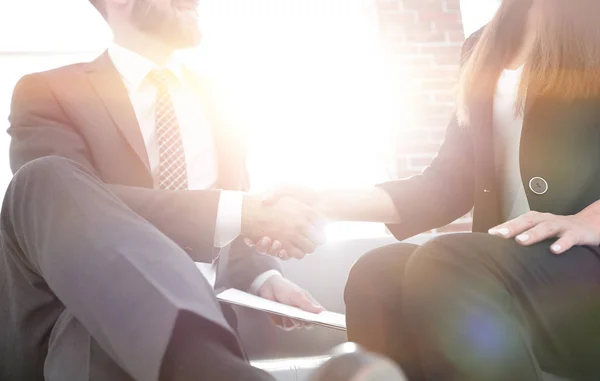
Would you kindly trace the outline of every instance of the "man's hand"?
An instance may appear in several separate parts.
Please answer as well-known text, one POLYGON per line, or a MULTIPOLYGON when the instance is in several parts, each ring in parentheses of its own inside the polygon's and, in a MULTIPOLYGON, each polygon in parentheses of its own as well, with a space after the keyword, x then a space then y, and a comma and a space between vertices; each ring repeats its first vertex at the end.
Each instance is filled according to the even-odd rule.
POLYGON ((242 235, 254 242, 266 237, 271 237, 279 242, 273 253, 285 260, 287 256, 300 259, 306 255, 314 252, 317 246, 323 244, 325 240, 324 225, 324 220, 319 213, 309 206, 290 197, 283 197, 272 203, 268 204, 263 203, 263 196, 245 196, 243 203, 242 218, 242 235))
MULTIPOLYGON (((282 200, 288 198, 292 198, 314 209, 318 209, 322 205, 318 192, 312 189, 304 187, 292 185, 284 185, 264 195, 262 199, 262 204, 266 206, 273 206, 282 200)), ((304 256, 299 257, 297 251, 295 255, 287 250, 279 238, 271 235, 265 235, 256 239, 246 237, 245 242, 249 247, 254 247, 258 253, 276 256, 283 260, 288 260, 292 258, 300 259, 304 256)))
MULTIPOLYGON (((307 292, 297 285, 280 275, 274 275, 267 280, 260 288, 257 293, 259 297, 291 306, 297 307, 308 312, 317 313, 324 311, 324 308, 307 292)), ((295 320, 273 315, 269 315, 276 325, 285 330, 292 330, 301 327, 309 327, 311 326, 295 320)))
POLYGON ((521 245, 527 246, 555 237, 559 238, 551 247, 551 251, 555 254, 562 254, 574 246, 579 245, 597 246, 600 245, 600 229, 598 225, 598 214, 594 209, 599 207, 595 205, 575 215, 567 216, 561 216, 548 213, 541 213, 532 211, 494 228, 490 229, 489 233, 495 235, 506 238, 515 239, 521 245))

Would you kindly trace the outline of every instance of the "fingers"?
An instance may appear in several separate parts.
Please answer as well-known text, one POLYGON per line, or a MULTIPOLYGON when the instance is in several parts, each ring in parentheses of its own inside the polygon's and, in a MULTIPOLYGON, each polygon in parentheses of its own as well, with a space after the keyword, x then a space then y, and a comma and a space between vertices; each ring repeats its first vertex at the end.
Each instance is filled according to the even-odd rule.
POLYGON ((317 247, 316 243, 315 243, 309 239, 305 236, 296 236, 296 237, 292 239, 291 243, 295 248, 303 253, 303 256, 314 253, 317 247))
POLYGON ((255 244, 253 240, 247 237, 244 237, 244 242, 247 246, 252 248, 255 247, 255 244))
POLYGON ((505 238, 514 238, 520 244, 524 246, 529 246, 556 237, 560 237, 549 249, 555 254, 562 254, 577 245, 594 243, 598 240, 586 236, 586 229, 578 223, 573 221, 573 216, 560 216, 547 213, 530 212, 513 220, 489 230, 490 234, 501 236, 505 238))
POLYGON ((303 325, 300 327, 306 330, 310 330, 314 329, 315 325, 311 323, 307 322, 299 322, 303 325))
POLYGON ((294 293, 294 294, 290 304, 299 308, 305 311, 315 313, 320 313, 324 311, 324 308, 311 297, 307 292, 303 291, 298 291, 294 293))
POLYGON ((546 219, 553 215, 551 215, 532 211, 525 214, 489 230, 489 234, 500 236, 506 238, 514 238, 519 235, 532 228, 546 219))
POLYGON ((553 219, 539 223, 530 229, 516 236, 516 241, 525 246, 533 245, 549 238, 560 236, 565 232, 569 225, 566 221, 562 221, 557 219, 553 219))
POLYGON ((289 258, 299 259, 297 260, 303 259, 306 255, 307 254, 303 251, 294 246, 290 246, 286 251, 288 255, 289 258))
POLYGON ((579 244, 579 241, 574 233, 570 232, 567 232, 552 245, 550 249, 553 253, 558 255, 564 253, 569 250, 576 245, 579 244))
POLYGON ((281 250, 282 250, 282 244, 280 241, 276 240, 274 240, 272 244, 266 253, 272 256, 277 256, 279 255, 281 250))
POLYGON ((250 239, 245 240, 246 244, 255 248, 258 253, 276 256, 283 260, 291 258, 302 259, 308 254, 313 253, 318 246, 325 243, 325 220, 310 207, 296 200, 286 196, 279 203, 267 209, 266 221, 261 229, 267 236, 260 238, 257 242, 250 239))
POLYGON ((272 321, 276 326, 285 331, 292 331, 297 328, 302 327, 302 323, 299 322, 295 320, 289 318, 271 314, 269 316, 272 321))
POLYGON ((267 254, 272 244, 272 239, 269 237, 262 237, 256 245, 256 251, 261 254, 267 254))
POLYGON ((284 261, 288 261, 288 260, 292 259, 292 258, 285 249, 281 249, 277 256, 280 260, 284 261))

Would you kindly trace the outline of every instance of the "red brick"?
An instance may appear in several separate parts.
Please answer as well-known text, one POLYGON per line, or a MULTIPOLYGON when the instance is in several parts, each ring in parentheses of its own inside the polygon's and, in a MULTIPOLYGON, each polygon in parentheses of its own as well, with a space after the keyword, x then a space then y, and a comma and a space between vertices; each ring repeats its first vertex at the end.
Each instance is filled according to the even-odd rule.
MULTIPOLYGON (((396 97, 403 107, 398 107, 398 128, 396 132, 396 167, 398 177, 407 177, 417 174, 427 166, 436 155, 444 139, 447 126, 454 111, 455 89, 459 74, 460 51, 464 38, 460 13, 460 0, 376 0, 380 11, 382 37, 392 70, 390 81, 396 89, 396 97)), ((461 220, 459 225, 447 228, 461 230, 468 227, 468 221, 461 220)))
POLYGON ((433 95, 434 99, 434 103, 439 104, 450 104, 454 105, 456 101, 456 96, 455 92, 439 92, 441 93, 436 93, 433 95))
POLYGON ((380 23, 383 25, 388 26, 398 27, 400 25, 404 26, 407 25, 415 25, 418 19, 417 16, 417 12, 412 12, 400 12, 394 13, 390 12, 388 13, 384 13, 379 16, 380 23))
POLYGON ((376 4, 379 10, 388 12, 391 11, 396 11, 400 9, 400 3, 396 0, 376 0, 376 4))
POLYGON ((464 32, 463 30, 455 31, 457 30, 446 30, 445 32, 446 36, 446 40, 451 43, 462 43, 465 41, 465 37, 464 32))
POLYGON ((418 43, 425 43, 442 42, 446 41, 446 35, 444 32, 436 31, 430 31, 425 32, 419 31, 406 31, 402 34, 405 36, 407 42, 418 43))
POLYGON ((422 55, 431 55, 435 57, 445 55, 455 55, 460 56, 461 48, 460 46, 423 46, 419 48, 422 55))
POLYGON ((429 11, 442 10, 443 8, 443 0, 402 0, 403 9, 408 10, 431 10, 429 11))
POLYGON ((460 11, 460 0, 444 0, 443 8, 447 10, 458 11, 460 11))
POLYGON ((418 11, 418 20, 421 22, 432 22, 436 24, 443 23, 455 26, 457 25, 461 26, 461 19, 459 14, 455 13, 449 13, 445 12, 440 9, 439 11, 418 11))

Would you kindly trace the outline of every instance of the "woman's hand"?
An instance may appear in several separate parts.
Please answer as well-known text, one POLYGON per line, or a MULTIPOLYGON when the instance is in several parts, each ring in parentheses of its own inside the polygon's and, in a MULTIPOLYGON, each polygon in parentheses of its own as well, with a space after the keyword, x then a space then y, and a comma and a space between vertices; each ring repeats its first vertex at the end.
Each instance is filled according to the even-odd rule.
POLYGON ((587 246, 600 246, 600 227, 598 223, 598 205, 594 204, 593 206, 584 210, 576 215, 566 216, 561 216, 548 213, 543 213, 532 211, 494 228, 490 229, 489 233, 495 235, 506 238, 515 238, 518 243, 522 245, 527 246, 552 238, 559 238, 550 248, 554 254, 561 254, 567 251, 574 246, 578 245, 587 246))
MULTIPOLYGON (((319 193, 312 189, 300 186, 292 185, 284 185, 268 193, 264 196, 262 201, 264 205, 270 206, 276 204, 281 198, 290 197, 295 199, 309 206, 314 207, 320 202, 319 193)), ((301 259, 307 254, 303 253, 298 253, 291 255, 284 249, 282 244, 279 240, 275 240, 270 237, 263 237, 256 242, 249 238, 244 239, 247 246, 255 248, 258 253, 277 257, 281 260, 286 261, 293 258, 297 259, 301 259)))

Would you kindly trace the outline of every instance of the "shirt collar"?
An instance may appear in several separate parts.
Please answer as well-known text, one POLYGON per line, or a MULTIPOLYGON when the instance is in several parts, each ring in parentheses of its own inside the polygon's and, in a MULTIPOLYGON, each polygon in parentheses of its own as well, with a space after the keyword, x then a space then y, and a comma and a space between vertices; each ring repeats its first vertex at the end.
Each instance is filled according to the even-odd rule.
MULTIPOLYGON (((161 68, 158 65, 139 54, 131 50, 117 44, 113 42, 108 49, 108 54, 127 86, 134 90, 138 90, 147 76, 152 70, 161 68)), ((178 79, 180 83, 183 83, 183 65, 174 53, 163 68, 168 69, 178 79)))

